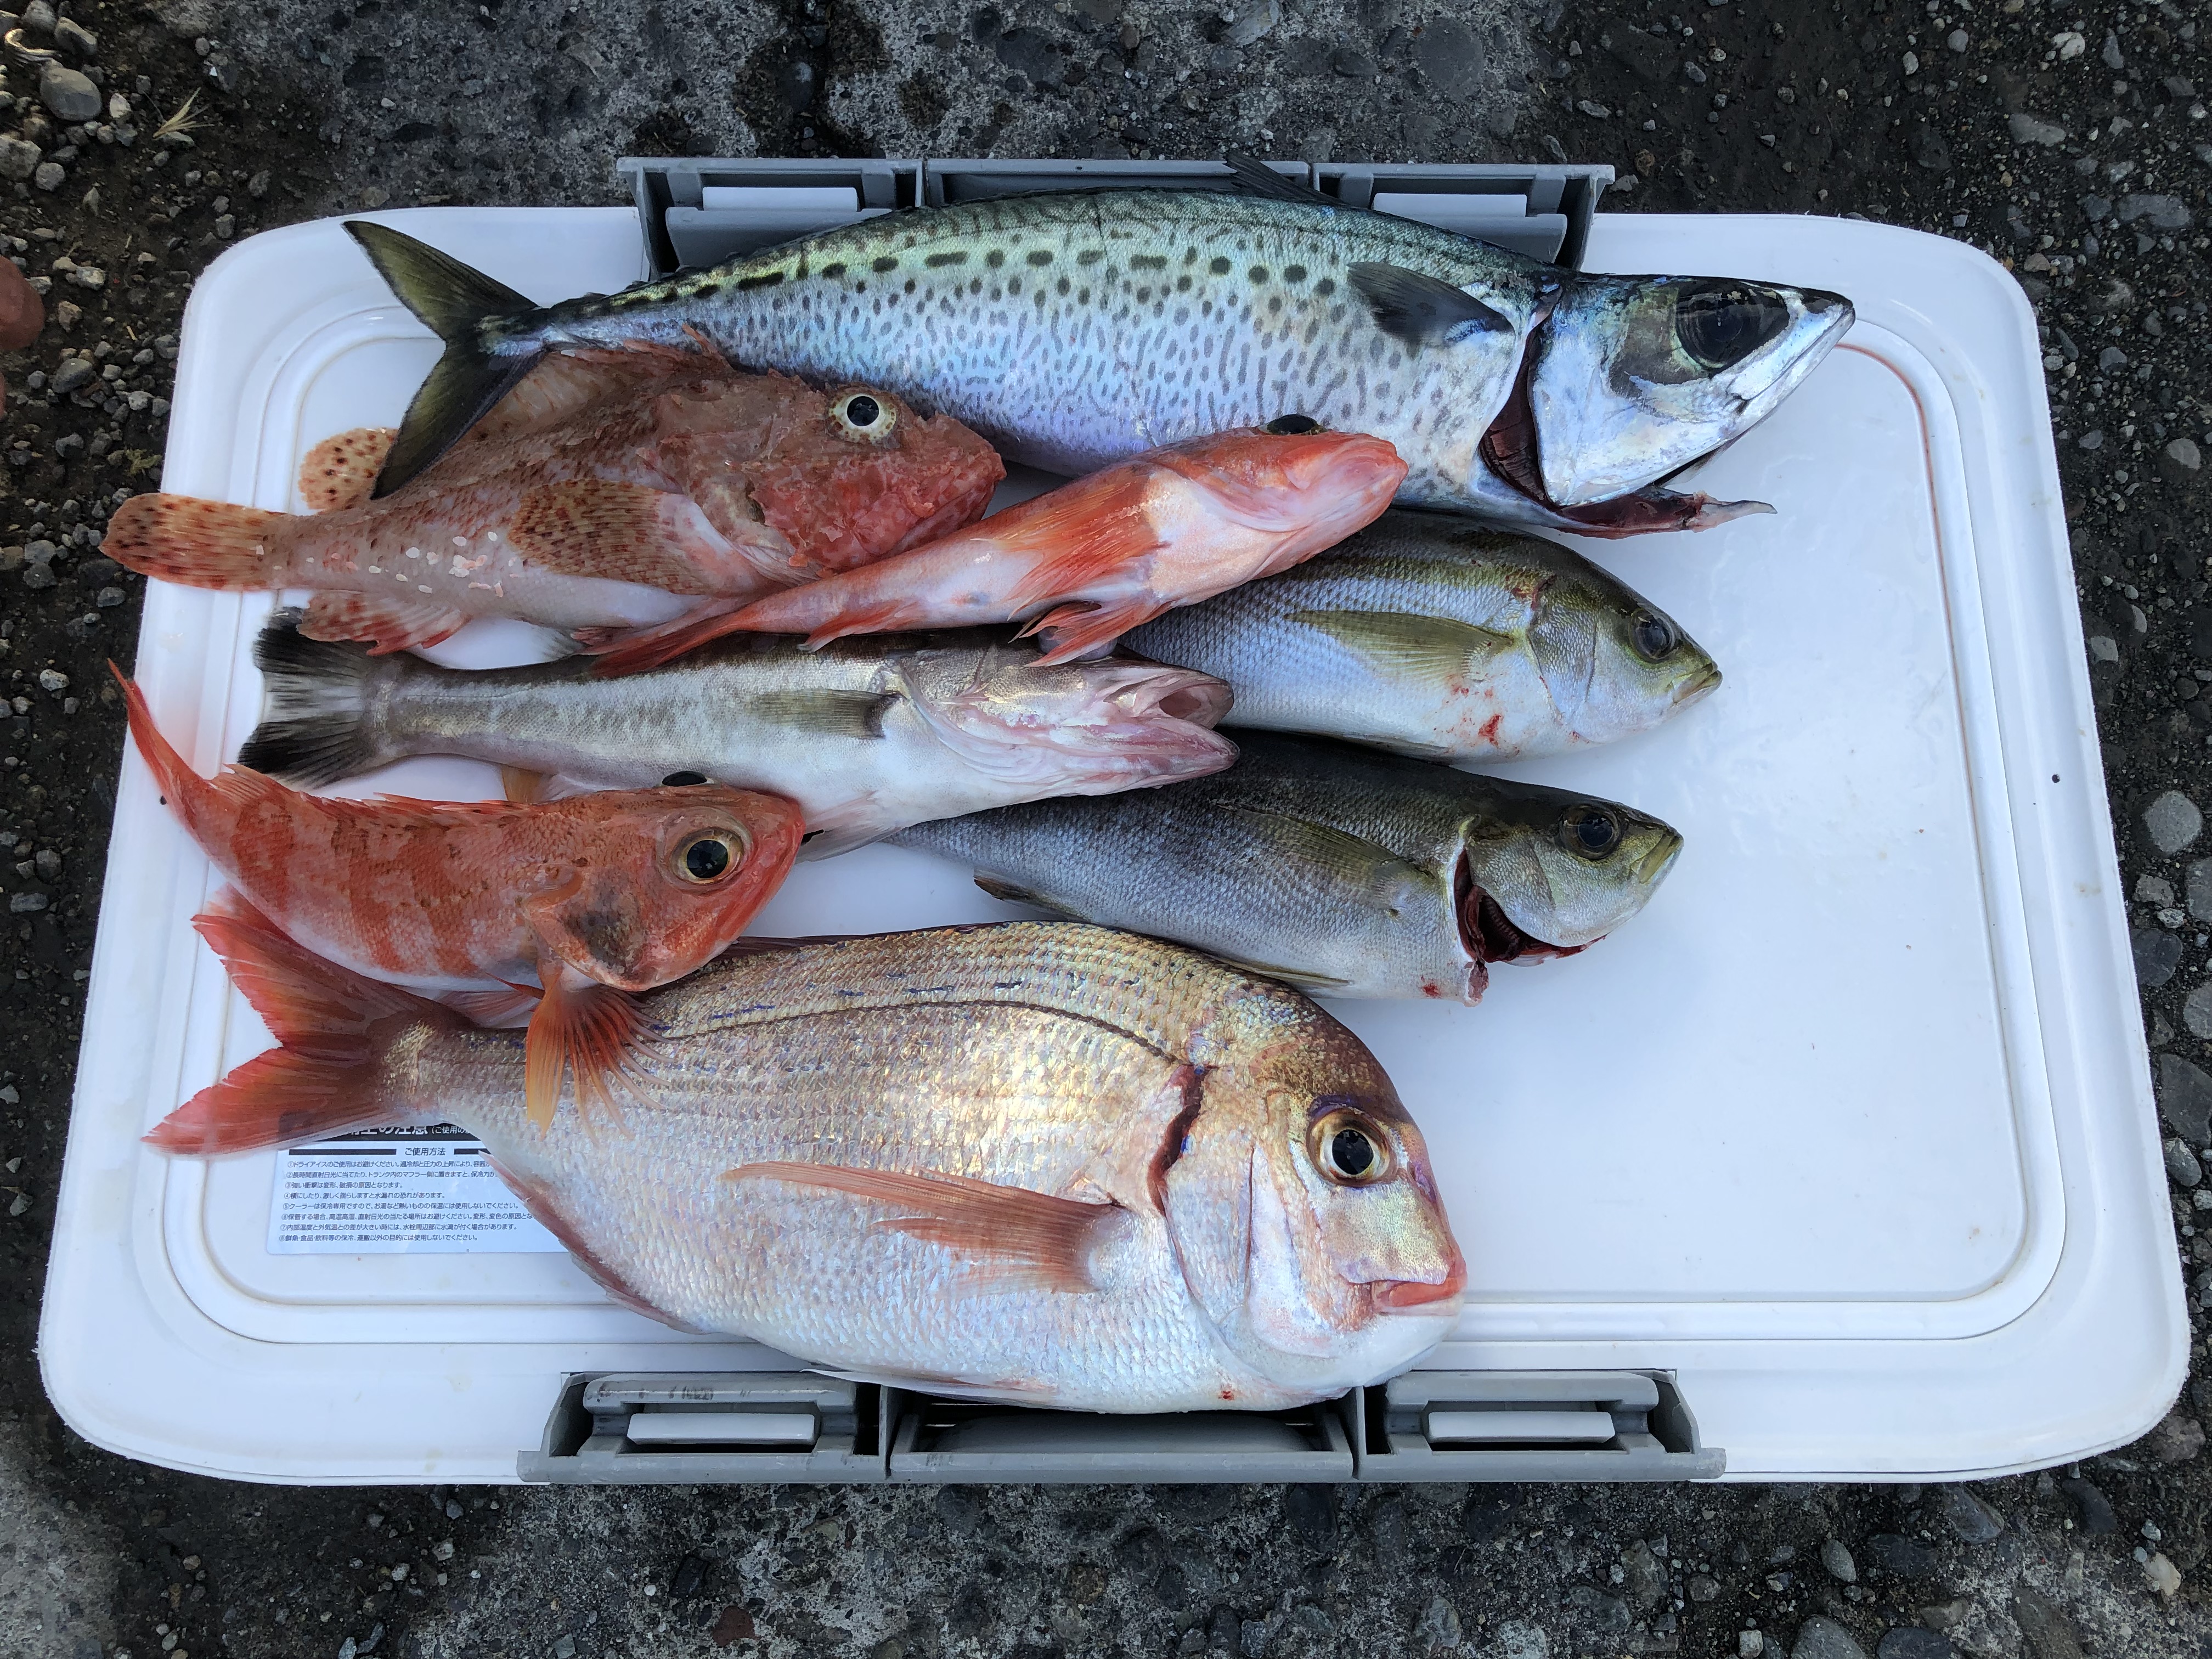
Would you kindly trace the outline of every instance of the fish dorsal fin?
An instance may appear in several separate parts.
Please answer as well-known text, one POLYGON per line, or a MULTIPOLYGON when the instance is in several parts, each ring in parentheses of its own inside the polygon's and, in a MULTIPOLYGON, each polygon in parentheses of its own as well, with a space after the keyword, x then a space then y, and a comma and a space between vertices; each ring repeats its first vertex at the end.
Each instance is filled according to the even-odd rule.
POLYGON ((467 614, 430 598, 418 602, 336 591, 315 592, 307 606, 299 630, 310 639, 328 642, 368 641, 372 655, 385 655, 409 649, 435 645, 453 635, 469 621, 467 614))
POLYGON ((299 489, 310 513, 323 513, 357 505, 369 500, 379 472, 396 436, 396 428, 357 428, 330 436, 313 446, 303 460, 298 477, 299 489))
POLYGON ((1116 1205, 1072 1200, 959 1176, 906 1173, 797 1163, 768 1162, 739 1166, 722 1176, 732 1183, 765 1179, 841 1193, 899 1212, 877 1219, 872 1226, 932 1243, 975 1261, 975 1273, 994 1289, 1042 1289, 1081 1294, 1098 1288, 1091 1260, 1107 1225, 1122 1212, 1116 1205))
POLYGON ((577 1107, 587 1126, 598 1110, 620 1116, 609 1085, 625 1069, 628 1053, 643 1029, 637 1003, 630 994, 592 980, 562 963, 549 965, 544 992, 530 1020, 526 1041, 525 1093, 528 1115, 542 1132, 551 1128, 565 1074, 573 1069, 577 1107))
POLYGON ((1465 673, 1471 666, 1480 672, 1495 659, 1516 648, 1517 641, 1510 635, 1454 619, 1411 613, 1322 609, 1296 611, 1291 617, 1395 673, 1423 676, 1465 673))
POLYGON ((1364 261, 1350 266, 1351 284, 1368 305, 1377 328, 1411 346, 1456 344, 1479 333, 1513 331, 1511 321, 1496 309, 1444 280, 1382 262, 1364 261))
POLYGON ((1287 856, 1328 872, 1360 902, 1392 915, 1400 914, 1409 897, 1436 884, 1420 868, 1384 848, 1346 830, 1290 814, 1227 804, 1217 804, 1214 811, 1239 816, 1287 856))
POLYGON ((1267 198, 1341 210, 1345 204, 1304 183, 1280 173, 1258 158, 1241 152, 1228 152, 1223 157, 1224 163, 1231 169, 1236 192, 1267 198))
POLYGON ((592 479, 532 488, 523 495, 507 534, 515 549, 532 562, 560 574, 634 582, 681 595, 702 596, 708 591, 679 531, 679 520, 699 515, 685 497, 647 486, 592 479))

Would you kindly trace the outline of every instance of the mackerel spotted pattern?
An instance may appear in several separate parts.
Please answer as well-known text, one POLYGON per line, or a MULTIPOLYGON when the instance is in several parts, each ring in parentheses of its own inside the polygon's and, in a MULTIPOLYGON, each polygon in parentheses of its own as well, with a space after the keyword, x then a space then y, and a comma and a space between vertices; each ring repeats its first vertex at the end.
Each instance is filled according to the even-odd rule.
POLYGON ((1307 204, 1201 191, 1126 190, 1031 196, 887 215, 703 270, 484 325, 482 344, 494 357, 648 341, 682 348, 706 339, 738 364, 799 374, 827 383, 863 380, 975 428, 1014 460, 1075 474, 1170 441, 1296 416, 1389 439, 1411 468, 1400 501, 1469 506, 1477 442, 1504 404, 1526 337, 1557 276, 1549 266, 1413 222, 1307 204), (1471 295, 1481 320, 1419 311, 1420 280, 1471 295), (1417 302, 1393 310, 1376 291, 1410 278, 1417 302))

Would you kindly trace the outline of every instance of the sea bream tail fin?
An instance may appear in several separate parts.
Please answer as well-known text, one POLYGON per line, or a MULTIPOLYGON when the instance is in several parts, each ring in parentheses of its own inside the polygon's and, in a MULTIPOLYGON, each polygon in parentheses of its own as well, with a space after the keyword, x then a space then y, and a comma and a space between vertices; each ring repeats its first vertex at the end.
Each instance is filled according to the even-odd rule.
POLYGON ((411 659, 398 657, 378 659, 356 645, 319 641, 303 632, 301 611, 276 612, 255 643, 254 659, 264 677, 268 713, 239 750, 239 765, 296 786, 315 787, 375 769, 400 757, 380 742, 371 720, 372 689, 380 676, 407 672, 411 659))
POLYGON ((436 1115, 390 1093, 382 1062, 393 1041, 424 1022, 451 1030, 466 1024, 459 1014, 404 989, 368 979, 305 950, 235 894, 226 891, 193 924, 224 962, 232 979, 282 1045, 251 1059, 174 1110, 143 1139, 160 1152, 188 1156, 214 1156, 319 1139, 349 1131, 434 1120, 436 1115))
POLYGON ((105 556, 137 574, 194 587, 235 592, 282 588, 288 557, 283 542, 292 516, 232 503, 160 492, 132 497, 114 509, 100 548, 105 556))
POLYGON ((444 342, 446 349, 413 398, 377 478, 374 497, 386 497, 429 466, 521 380, 544 354, 544 348, 530 346, 522 330, 508 334, 507 349, 494 349, 487 324, 517 322, 542 309, 531 300, 416 239, 373 222, 349 221, 345 226, 400 301, 444 342))

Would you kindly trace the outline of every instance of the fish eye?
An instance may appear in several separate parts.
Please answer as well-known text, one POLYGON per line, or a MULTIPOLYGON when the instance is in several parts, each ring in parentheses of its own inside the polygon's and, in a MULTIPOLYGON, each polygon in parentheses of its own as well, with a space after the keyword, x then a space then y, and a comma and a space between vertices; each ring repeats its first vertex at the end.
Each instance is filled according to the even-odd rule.
POLYGON ((1771 295, 1754 289, 1731 285, 1703 288, 1678 300, 1675 310, 1675 335, 1683 349, 1699 364, 1715 372, 1735 364, 1784 331, 1790 320, 1787 307, 1771 295))
POLYGON ((738 866, 744 854, 744 842, 737 830, 713 830, 693 835, 678 846, 674 860, 675 867, 685 882, 705 886, 720 880, 738 866))
POLYGON ((1267 422, 1263 430, 1274 435, 1301 435, 1324 430, 1321 422, 1310 416, 1293 414, 1280 416, 1267 422))
POLYGON ((1357 1112, 1340 1109, 1325 1115, 1310 1129, 1310 1148, 1316 1164, 1326 1178, 1338 1185, 1359 1186, 1372 1184, 1389 1174, 1392 1162, 1388 1139, 1377 1126, 1357 1112))
POLYGON ((1668 620, 1648 610, 1638 609, 1632 617, 1632 637, 1635 650, 1646 659, 1656 663, 1662 660, 1675 649, 1680 641, 1680 635, 1668 620))
POLYGON ((690 787, 705 784, 708 781, 704 775, 694 770, 680 770, 670 774, 662 780, 662 787, 690 787))
POLYGON ((841 435, 872 442, 879 441, 890 434, 896 423, 896 410, 883 398, 866 391, 851 391, 836 395, 830 403, 831 422, 841 435))
POLYGON ((1621 828, 1614 814, 1596 805, 1584 805, 1571 809, 1561 824, 1567 849, 1591 860, 1605 858, 1619 845, 1621 828))

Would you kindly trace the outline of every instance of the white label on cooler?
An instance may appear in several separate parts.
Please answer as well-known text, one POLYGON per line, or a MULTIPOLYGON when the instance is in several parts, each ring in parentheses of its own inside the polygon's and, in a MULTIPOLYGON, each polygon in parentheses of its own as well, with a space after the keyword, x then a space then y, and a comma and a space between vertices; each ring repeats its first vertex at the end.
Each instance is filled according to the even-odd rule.
POLYGON ((493 1170, 484 1145, 447 1125, 431 1130, 376 1131, 289 1149, 279 1154, 266 1247, 271 1254, 427 1254, 555 1252, 562 1249, 556 1239, 529 1214, 493 1170))

